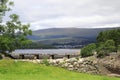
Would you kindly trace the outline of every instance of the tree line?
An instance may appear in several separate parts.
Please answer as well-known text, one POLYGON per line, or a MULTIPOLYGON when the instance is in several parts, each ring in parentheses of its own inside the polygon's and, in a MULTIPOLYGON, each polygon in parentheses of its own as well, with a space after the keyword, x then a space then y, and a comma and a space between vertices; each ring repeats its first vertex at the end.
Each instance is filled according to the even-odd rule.
POLYGON ((97 57, 103 57, 109 55, 110 55, 111 52, 116 52, 120 50, 120 30, 118 27, 117 29, 102 31, 100 32, 97 37, 97 42, 95 43, 90 44, 86 46, 81 49, 81 55, 82 57, 86 57, 94 55, 94 52, 97 52, 97 57))

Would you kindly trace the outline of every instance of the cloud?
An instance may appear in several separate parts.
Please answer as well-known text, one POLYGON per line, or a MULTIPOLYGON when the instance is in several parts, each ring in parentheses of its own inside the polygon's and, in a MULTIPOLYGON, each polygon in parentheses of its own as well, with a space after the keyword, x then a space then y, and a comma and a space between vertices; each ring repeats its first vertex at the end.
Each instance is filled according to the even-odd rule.
POLYGON ((34 0, 13 0, 15 4, 15 6, 13 9, 12 13, 16 13, 20 15, 20 18, 23 23, 31 23, 31 29, 35 30, 38 29, 60 27, 78 27, 83 28, 106 27, 112 27, 120 26, 120 13, 119 9, 120 5, 120 0, 34 0))

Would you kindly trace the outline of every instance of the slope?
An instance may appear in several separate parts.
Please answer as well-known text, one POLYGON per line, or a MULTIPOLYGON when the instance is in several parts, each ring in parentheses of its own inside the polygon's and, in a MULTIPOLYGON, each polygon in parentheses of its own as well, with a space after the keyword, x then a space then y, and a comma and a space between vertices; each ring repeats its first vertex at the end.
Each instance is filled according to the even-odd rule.
POLYGON ((74 72, 66 70, 61 68, 49 66, 45 66, 40 64, 36 64, 25 62, 20 62, 9 60, 1 60, 0 63, 0 80, 119 80, 119 78, 111 77, 100 76, 87 74, 79 73, 74 72))

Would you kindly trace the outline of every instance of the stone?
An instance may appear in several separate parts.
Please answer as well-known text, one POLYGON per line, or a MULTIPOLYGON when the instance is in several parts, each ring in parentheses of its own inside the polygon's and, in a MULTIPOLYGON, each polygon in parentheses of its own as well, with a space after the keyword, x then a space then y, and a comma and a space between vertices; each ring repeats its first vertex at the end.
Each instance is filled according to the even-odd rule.
POLYGON ((73 71, 75 69, 71 68, 68 68, 68 70, 73 71))
POLYGON ((79 59, 78 62, 79 64, 83 63, 83 59, 79 59))
POLYGON ((68 68, 73 68, 73 65, 69 65, 68 68))
POLYGON ((70 64, 66 63, 65 62, 64 67, 68 67, 69 65, 70 64))
POLYGON ((73 65, 76 66, 77 64, 77 62, 74 62, 73 65))
POLYGON ((80 65, 77 63, 76 67, 78 67, 78 69, 80 65))
POLYGON ((37 59, 36 61, 37 63, 41 63, 41 60, 37 59))

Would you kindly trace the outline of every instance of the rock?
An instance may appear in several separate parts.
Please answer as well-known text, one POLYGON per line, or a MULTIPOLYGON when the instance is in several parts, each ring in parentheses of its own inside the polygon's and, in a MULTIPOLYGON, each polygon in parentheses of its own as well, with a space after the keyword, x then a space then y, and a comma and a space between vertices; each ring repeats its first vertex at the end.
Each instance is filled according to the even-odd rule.
POLYGON ((74 70, 78 70, 78 67, 74 67, 74 70))
POLYGON ((97 61, 93 61, 93 64, 97 64, 97 61))
POLYGON ((56 64, 59 64, 61 62, 58 60, 56 60, 56 64))
POLYGON ((65 57, 63 57, 63 61, 66 61, 68 59, 65 57))
POLYGON ((70 58, 72 59, 67 59, 66 62, 71 63, 77 62, 77 59, 75 58, 70 58))
POLYGON ((68 70, 73 71, 75 69, 71 68, 68 68, 68 70))
MULTIPOLYGON (((48 59, 49 64, 52 65, 57 66, 68 69, 69 70, 74 70, 79 72, 92 73, 99 73, 99 68, 97 64, 97 61, 92 61, 91 59, 87 58, 78 58, 80 59, 72 58, 68 59, 64 58, 65 59, 48 59)), ((42 63, 43 61, 44 60, 40 60, 36 59, 37 60, 24 60, 27 61, 35 63, 42 63)), ((111 63, 109 66, 111 67, 111 63)))
POLYGON ((33 63, 39 63, 35 60, 32 60, 33 63))
POLYGON ((64 66, 64 67, 68 67, 70 64, 69 63, 65 63, 64 66))
POLYGON ((79 63, 76 62, 74 62, 73 65, 75 66, 79 63))
POLYGON ((69 65, 68 68, 73 68, 73 65, 69 65))
POLYGON ((36 62, 38 63, 42 63, 40 62, 42 61, 37 59, 36 62))
POLYGON ((73 62, 77 62, 78 60, 75 58, 74 58, 69 59, 73 62))
POLYGON ((64 62, 70 63, 72 61, 70 59, 66 59, 66 61, 64 62))
POLYGON ((79 59, 78 62, 79 64, 83 63, 83 59, 79 59))
POLYGON ((62 59, 58 61, 61 63, 63 63, 66 62, 62 59))

